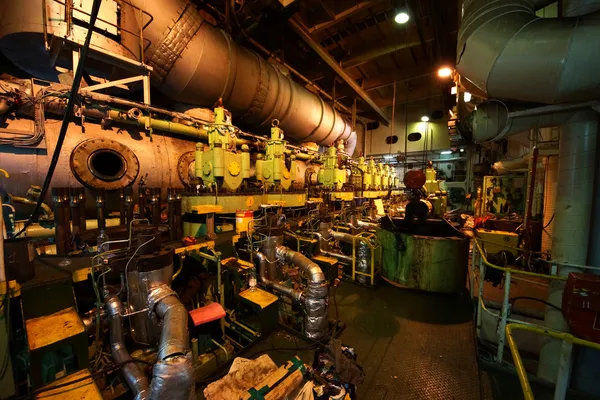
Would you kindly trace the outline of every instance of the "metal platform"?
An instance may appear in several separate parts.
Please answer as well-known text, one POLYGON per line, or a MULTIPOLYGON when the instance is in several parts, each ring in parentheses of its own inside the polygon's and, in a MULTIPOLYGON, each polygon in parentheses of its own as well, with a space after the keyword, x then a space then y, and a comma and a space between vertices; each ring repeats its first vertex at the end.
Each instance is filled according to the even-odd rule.
MULTIPOLYGON (((401 290, 385 283, 374 289, 344 283, 339 289, 336 297, 340 319, 347 323, 347 328, 341 336, 342 341, 356 348, 360 362, 366 373, 365 383, 359 388, 359 396, 373 400, 408 399, 482 399, 487 390, 481 385, 474 340, 471 310, 472 306, 467 296, 437 295, 409 290, 401 290)), ((331 303, 330 311, 335 315, 335 306, 331 303)))

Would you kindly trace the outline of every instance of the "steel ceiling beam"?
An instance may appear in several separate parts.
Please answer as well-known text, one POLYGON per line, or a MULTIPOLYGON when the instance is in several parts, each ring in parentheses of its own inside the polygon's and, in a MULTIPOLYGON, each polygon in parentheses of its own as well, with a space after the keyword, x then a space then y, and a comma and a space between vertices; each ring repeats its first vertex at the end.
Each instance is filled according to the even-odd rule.
POLYGON ((288 22, 290 26, 310 48, 317 53, 335 72, 339 77, 343 79, 345 83, 349 85, 354 91, 378 116, 378 120, 386 125, 389 125, 390 121, 389 117, 373 100, 341 67, 300 25, 295 19, 290 19, 288 22))
POLYGON ((418 46, 422 43, 419 41, 411 41, 403 43, 387 43, 382 46, 371 48, 367 48, 362 51, 347 57, 341 60, 340 65, 344 68, 349 68, 361 65, 379 57, 396 52, 399 50, 418 46))
POLYGON ((377 0, 375 1, 364 1, 357 4, 338 14, 330 21, 324 22, 316 25, 307 31, 311 34, 317 33, 330 28, 347 19, 359 12, 384 1, 382 0, 377 0))

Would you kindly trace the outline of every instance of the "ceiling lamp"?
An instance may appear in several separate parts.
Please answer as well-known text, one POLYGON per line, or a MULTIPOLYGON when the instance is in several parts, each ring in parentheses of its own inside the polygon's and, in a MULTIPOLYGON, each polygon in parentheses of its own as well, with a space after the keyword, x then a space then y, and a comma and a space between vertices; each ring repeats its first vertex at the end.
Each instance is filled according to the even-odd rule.
POLYGON ((396 23, 400 24, 404 24, 408 22, 410 18, 409 15, 406 10, 401 9, 401 10, 398 11, 394 19, 396 23))
POLYGON ((468 103, 469 102, 471 101, 472 97, 471 93, 469 92, 464 92, 463 96, 464 100, 464 102, 468 103))
POLYGON ((430 118, 429 117, 425 115, 426 116, 422 116, 421 119, 422 122, 429 122, 430 118))
POLYGON ((447 67, 443 67, 439 68, 437 73, 439 78, 447 78, 451 76, 453 72, 452 68, 445 66, 447 67))
POLYGON ((445 151, 441 151, 440 154, 443 155, 449 155, 453 153, 451 150, 447 150, 445 151))

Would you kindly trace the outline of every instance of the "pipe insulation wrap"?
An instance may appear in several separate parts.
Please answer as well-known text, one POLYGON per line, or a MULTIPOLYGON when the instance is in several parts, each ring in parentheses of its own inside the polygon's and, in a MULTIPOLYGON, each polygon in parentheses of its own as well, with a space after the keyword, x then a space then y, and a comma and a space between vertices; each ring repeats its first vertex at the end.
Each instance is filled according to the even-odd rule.
POLYGON ((305 309, 305 335, 311 339, 318 340, 328 335, 328 303, 329 297, 328 284, 320 267, 305 256, 284 246, 278 246, 276 250, 277 252, 277 257, 301 268, 308 278, 308 282, 303 294, 302 299, 305 309))
POLYGON ((193 399, 195 386, 191 354, 188 335, 188 315, 187 311, 172 289, 166 285, 162 284, 149 291, 147 301, 150 312, 155 312, 157 317, 162 321, 161 335, 158 350, 158 362, 153 366, 150 400, 167 399, 193 399))
POLYGON ((326 145, 338 140, 345 140, 348 154, 353 154, 356 144, 356 134, 341 114, 322 99, 295 82, 276 66, 266 61, 253 52, 236 44, 225 32, 206 23, 195 6, 185 0, 157 0, 150 2, 139 0, 131 0, 134 5, 142 7, 155 18, 144 31, 144 36, 153 44, 148 48, 146 62, 154 67, 154 82, 165 95, 182 102, 198 105, 211 106, 220 98, 235 117, 249 125, 257 125, 267 130, 273 119, 277 118, 287 137, 300 142, 310 141, 326 145))
POLYGON ((535 14, 535 8, 529 0, 492 1, 486 0, 465 0, 463 4, 463 19, 458 33, 457 68, 459 73, 491 98, 526 101, 547 104, 552 104, 597 99, 600 86, 600 53, 590 50, 600 48, 600 16, 596 14, 566 18, 538 18, 535 14))
MULTIPOLYGON (((110 338, 111 352, 114 362, 118 364, 133 360, 125 345, 125 341, 123 323, 124 308, 117 295, 105 289, 104 294, 109 321, 110 338)), ((143 400, 148 398, 150 394, 149 384, 147 378, 137 364, 130 362, 121 366, 121 373, 128 387, 132 390, 135 400, 143 400)))

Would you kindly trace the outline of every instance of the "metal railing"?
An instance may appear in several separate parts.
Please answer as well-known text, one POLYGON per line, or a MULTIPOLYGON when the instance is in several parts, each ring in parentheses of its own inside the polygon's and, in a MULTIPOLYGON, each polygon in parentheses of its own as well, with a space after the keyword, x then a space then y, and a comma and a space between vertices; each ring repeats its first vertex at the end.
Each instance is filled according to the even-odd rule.
MULTIPOLYGON (((573 344, 580 345, 600 350, 600 344, 578 338, 567 332, 557 331, 548 328, 509 317, 509 306, 511 282, 512 275, 523 275, 558 281, 566 281, 568 277, 552 274, 543 274, 507 267, 503 267, 493 264, 487 259, 485 251, 481 246, 477 238, 473 238, 472 265, 473 270, 470 276, 470 283, 471 297, 473 297, 475 279, 474 274, 477 256, 479 256, 479 268, 477 314, 477 334, 479 338, 482 324, 482 312, 486 313, 498 320, 498 345, 495 363, 502 363, 506 340, 512 354, 525 399, 530 400, 534 399, 529 382, 512 333, 513 330, 521 330, 541 334, 564 342, 561 349, 559 369, 555 392, 555 399, 563 399, 570 383, 572 356, 571 352, 573 344), (495 313, 486 307, 483 296, 484 290, 486 266, 505 272, 504 295, 500 313, 495 313)), ((558 266, 563 265, 576 268, 587 269, 595 269, 594 267, 582 266, 553 262, 552 272, 558 274, 558 266)))
POLYGON ((505 326, 506 336, 510 350, 512 354, 518 376, 522 389, 525 400, 534 400, 534 396, 530 385, 529 380, 515 341, 513 335, 513 330, 521 330, 538 334, 553 338, 562 341, 559 367, 554 395, 554 400, 564 399, 568 389, 570 380, 572 361, 572 345, 578 345, 583 346, 597 350, 600 350, 600 344, 578 338, 569 333, 550 330, 545 328, 519 323, 511 323, 505 326))

